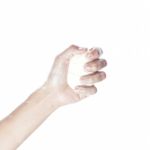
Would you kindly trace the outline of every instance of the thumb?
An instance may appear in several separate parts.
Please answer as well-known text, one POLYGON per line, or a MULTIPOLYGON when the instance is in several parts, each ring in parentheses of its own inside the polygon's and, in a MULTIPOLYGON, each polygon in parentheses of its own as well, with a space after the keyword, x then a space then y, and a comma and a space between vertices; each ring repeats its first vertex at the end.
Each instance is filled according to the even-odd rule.
POLYGON ((87 48, 83 48, 75 45, 70 45, 72 46, 69 46, 66 50, 61 53, 56 57, 49 77, 54 84, 63 84, 67 82, 68 69, 69 67, 70 60, 73 56, 83 54, 88 50, 87 48))
POLYGON ((89 86, 85 85, 78 85, 80 86, 76 86, 74 90, 74 92, 80 97, 80 101, 81 100, 87 97, 96 93, 97 92, 97 88, 93 85, 89 86))

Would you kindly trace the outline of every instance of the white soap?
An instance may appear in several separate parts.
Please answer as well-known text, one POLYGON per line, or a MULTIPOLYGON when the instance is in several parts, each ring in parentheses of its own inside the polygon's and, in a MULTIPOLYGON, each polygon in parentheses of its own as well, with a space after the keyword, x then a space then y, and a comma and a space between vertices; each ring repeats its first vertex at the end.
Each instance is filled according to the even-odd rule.
MULTIPOLYGON (((69 85, 73 88, 77 85, 81 85, 80 80, 80 78, 81 76, 89 74, 89 73, 84 70, 84 65, 88 62, 90 61, 87 59, 88 58, 84 56, 87 54, 83 54, 81 55, 77 55, 72 58, 70 62, 68 75, 68 81, 69 85)), ((102 49, 97 47, 94 47, 90 50, 94 50, 95 49, 99 51, 100 57, 103 53, 102 49)), ((86 52, 88 53, 91 51, 86 52)))
POLYGON ((68 81, 69 85, 73 88, 77 85, 80 85, 80 78, 82 75, 86 75, 88 73, 84 71, 84 66, 87 61, 86 56, 85 58, 85 54, 83 55, 77 55, 72 58, 70 62, 68 76, 68 81))

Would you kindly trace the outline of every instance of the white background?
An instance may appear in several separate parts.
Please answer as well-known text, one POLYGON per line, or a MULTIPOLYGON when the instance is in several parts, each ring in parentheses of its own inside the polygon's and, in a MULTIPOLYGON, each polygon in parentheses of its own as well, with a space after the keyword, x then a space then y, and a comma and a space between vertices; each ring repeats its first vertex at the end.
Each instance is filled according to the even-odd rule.
POLYGON ((80 149, 85 150, 150 150, 150 96, 149 92, 150 86, 150 69, 149 65, 150 61, 150 7, 149 0, 55 0, 8 0, 0 0, 0 118, 6 116, 28 97, 31 93, 43 84, 47 77, 54 59, 56 55, 62 51, 71 44, 75 44, 86 47, 99 46, 103 48, 104 52, 103 58, 107 58, 108 66, 105 70, 107 73, 107 80, 97 84, 98 90, 97 94, 79 103, 73 105, 69 105, 61 108, 51 115, 45 123, 33 134, 28 139, 18 150, 50 150, 76 150, 80 149))

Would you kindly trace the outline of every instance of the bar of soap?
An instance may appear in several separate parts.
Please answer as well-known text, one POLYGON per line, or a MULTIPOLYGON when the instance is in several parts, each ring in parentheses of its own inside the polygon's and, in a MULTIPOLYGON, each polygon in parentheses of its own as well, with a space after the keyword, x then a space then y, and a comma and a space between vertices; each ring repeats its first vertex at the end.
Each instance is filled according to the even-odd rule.
POLYGON ((94 47, 92 48, 91 49, 87 51, 87 53, 81 55, 77 55, 73 57, 70 61, 68 76, 68 81, 69 85, 73 88, 77 85, 81 85, 80 81, 80 77, 84 75, 86 75, 89 73, 84 70, 84 66, 88 61, 89 63, 89 58, 88 60, 87 55, 91 53, 93 50, 97 50, 99 52, 99 56, 101 56, 103 53, 102 49, 97 47, 94 47))
POLYGON ((73 57, 70 61, 70 63, 68 73, 68 81, 69 85, 73 88, 77 85, 80 85, 80 78, 83 74, 84 75, 88 73, 84 71, 84 66, 87 61, 88 61, 85 56, 85 54, 81 54, 83 55, 77 55, 73 57))

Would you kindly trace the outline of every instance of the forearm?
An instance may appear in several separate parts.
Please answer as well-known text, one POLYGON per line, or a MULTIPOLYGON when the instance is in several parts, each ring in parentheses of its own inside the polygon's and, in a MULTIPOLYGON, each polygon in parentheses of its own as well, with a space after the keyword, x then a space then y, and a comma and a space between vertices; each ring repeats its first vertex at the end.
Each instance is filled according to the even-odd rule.
POLYGON ((59 107, 58 106, 55 102, 54 97, 56 98, 56 94, 55 96, 54 93, 50 92, 46 92, 44 89, 40 89, 35 92, 22 104, 14 111, 11 114, 1 121, 0 126, 0 149, 5 150, 13 150, 17 148, 37 127, 55 110, 59 107))

